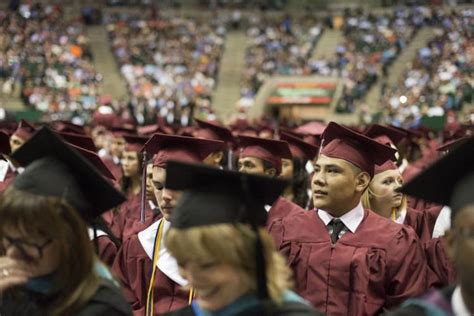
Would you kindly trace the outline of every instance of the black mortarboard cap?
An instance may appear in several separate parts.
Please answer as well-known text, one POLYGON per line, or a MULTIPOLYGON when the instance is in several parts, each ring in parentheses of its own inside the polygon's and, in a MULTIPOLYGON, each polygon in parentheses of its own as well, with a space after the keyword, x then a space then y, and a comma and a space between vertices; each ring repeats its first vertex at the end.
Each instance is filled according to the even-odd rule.
POLYGON ((12 184, 16 189, 39 195, 61 197, 78 210, 84 219, 91 221, 104 212, 122 203, 127 199, 111 185, 97 170, 91 163, 47 127, 43 127, 39 130, 23 145, 11 157, 25 168, 24 172, 17 176, 12 184))
POLYGON ((402 187, 400 191, 406 194, 443 205, 447 205, 456 210, 468 204, 474 203, 474 136, 467 140, 428 167, 402 187))
POLYGON ((286 181, 279 179, 214 168, 202 165, 196 165, 173 161, 169 161, 167 166, 166 181, 166 187, 170 189, 184 191, 173 213, 172 226, 176 228, 188 228, 197 226, 227 223, 249 223, 258 226, 265 226, 267 213, 264 206, 272 204, 279 196, 287 185, 286 181))
POLYGON ((2 154, 9 155, 11 151, 9 140, 9 136, 7 133, 0 131, 0 154, 2 154))

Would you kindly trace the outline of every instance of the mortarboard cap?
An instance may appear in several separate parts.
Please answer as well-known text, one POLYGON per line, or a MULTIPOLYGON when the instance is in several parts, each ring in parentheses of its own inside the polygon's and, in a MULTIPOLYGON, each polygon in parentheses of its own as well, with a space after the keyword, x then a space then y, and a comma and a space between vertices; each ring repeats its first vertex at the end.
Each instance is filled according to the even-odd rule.
POLYGON ((225 148, 225 144, 223 142, 198 138, 182 136, 169 135, 157 133, 153 135, 143 147, 142 150, 149 156, 154 155, 153 165, 164 168, 169 160, 176 160, 194 163, 199 163, 212 153, 217 151, 221 151, 225 148))
POLYGON ((363 133, 367 136, 385 145, 393 144, 396 145, 403 139, 407 136, 407 133, 389 126, 385 126, 377 124, 373 124, 363 133))
POLYGON ((271 205, 279 196, 287 185, 286 181, 265 176, 248 174, 214 168, 202 165, 195 165, 173 161, 168 163, 166 179, 166 187, 170 189, 184 191, 172 215, 172 226, 176 228, 187 228, 205 225, 228 223, 247 223, 265 227, 267 214, 264 205, 271 205))
POLYGON ((294 132, 304 135, 321 135, 324 131, 326 127, 326 125, 320 122, 314 121, 313 121, 302 125, 294 129, 294 132))
POLYGON ((7 133, 0 131, 0 159, 1 157, 2 159, 1 154, 8 155, 12 152, 11 151, 9 140, 9 137, 7 133))
POLYGON ((133 151, 140 152, 143 147, 147 141, 148 141, 149 137, 142 136, 129 134, 123 134, 123 138, 125 139, 126 143, 124 151, 133 151))
POLYGON ((387 161, 380 165, 378 165, 376 164, 374 168, 374 173, 375 175, 386 171, 389 170, 398 170, 398 168, 394 162, 390 160, 387 160, 387 161))
POLYGON ((452 150, 460 145, 465 141, 469 139, 469 137, 462 137, 452 140, 448 141, 444 143, 440 146, 435 149, 440 152, 448 151, 452 150))
POLYGON ((94 142, 91 137, 85 135, 70 133, 62 132, 58 132, 58 133, 66 142, 93 152, 97 152, 97 149, 94 142))
POLYGON ((410 181, 403 186, 400 191, 412 196, 443 205, 447 205, 456 210, 474 202, 474 137, 471 137, 454 149, 425 169, 410 181), (434 179, 442 179, 442 181, 434 181, 434 179))
POLYGON ((77 146, 71 143, 68 144, 85 158, 105 177, 110 179, 114 181, 116 181, 115 177, 110 170, 105 164, 101 158, 94 152, 88 150, 82 147, 77 146))
POLYGON ((132 135, 136 133, 135 129, 128 128, 117 126, 110 128, 111 134, 112 132, 113 137, 119 138, 124 136, 125 135, 132 135))
POLYGON ((239 136, 239 147, 241 148, 240 157, 252 157, 261 159, 270 163, 276 170, 279 175, 281 172, 281 158, 292 159, 291 151, 287 142, 283 141, 268 139, 246 136, 239 136))
POLYGON ((373 139, 342 126, 334 122, 330 122, 323 134, 322 137, 323 146, 320 154, 330 157, 342 159, 347 161, 358 167, 362 170, 368 172, 371 177, 374 175, 374 168, 376 164, 382 165, 385 161, 395 159, 394 155, 397 152, 392 148, 379 143, 373 139))
POLYGON ((34 134, 36 130, 34 126, 26 120, 22 119, 19 124, 16 130, 13 134, 14 135, 26 141, 34 134))
POLYGON ((210 122, 203 121, 198 119, 194 119, 199 128, 194 132, 194 136, 200 138, 215 140, 222 141, 229 145, 234 142, 234 138, 230 130, 224 127, 214 123, 210 122))
POLYGON ((310 144, 306 142, 299 138, 284 132, 280 132, 280 139, 287 142, 289 146, 293 158, 298 158, 304 161, 312 160, 318 155, 319 147, 310 144))
POLYGON ((78 210, 84 219, 90 221, 106 211, 122 203, 127 199, 111 185, 97 170, 91 163, 47 127, 42 127, 28 141, 13 154, 12 158, 25 168, 24 172, 17 176, 12 184, 16 189, 38 195, 64 198, 67 202, 78 210))
POLYGON ((77 134, 86 135, 85 131, 83 126, 77 125, 67 121, 57 121, 53 126, 56 131, 61 132, 77 134))

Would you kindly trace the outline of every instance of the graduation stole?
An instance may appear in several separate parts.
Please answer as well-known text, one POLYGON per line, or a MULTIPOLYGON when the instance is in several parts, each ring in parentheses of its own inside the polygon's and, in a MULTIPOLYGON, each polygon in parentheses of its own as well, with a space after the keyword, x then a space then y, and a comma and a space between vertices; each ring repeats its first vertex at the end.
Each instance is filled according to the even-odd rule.
MULTIPOLYGON (((155 242, 153 250, 153 268, 147 295, 146 308, 145 316, 153 316, 154 308, 154 287, 153 287, 155 280, 157 265, 162 237, 163 236, 164 218, 160 222, 155 238, 155 242)), ((194 291, 191 287, 189 294, 188 305, 190 305, 194 296, 194 291)))

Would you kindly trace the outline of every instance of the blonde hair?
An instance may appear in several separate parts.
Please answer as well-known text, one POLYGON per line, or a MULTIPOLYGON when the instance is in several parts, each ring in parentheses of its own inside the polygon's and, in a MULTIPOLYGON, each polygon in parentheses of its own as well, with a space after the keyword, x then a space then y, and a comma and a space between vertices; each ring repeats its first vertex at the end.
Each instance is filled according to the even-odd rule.
MULTIPOLYGON (((373 209, 371 203, 371 201, 378 198, 379 196, 372 191, 371 186, 374 180, 372 179, 367 188, 364 192, 361 198, 362 203, 363 207, 371 210, 377 213, 378 213, 377 210, 373 209)), ((399 207, 395 208, 395 210, 398 214, 401 210, 406 209, 408 204, 406 195, 403 195, 401 203, 399 207)))
MULTIPOLYGON (((202 261, 214 260, 220 263, 228 264, 244 272, 247 277, 247 281, 251 291, 257 291, 256 242, 257 233, 247 225, 241 224, 218 224, 182 229, 170 228, 165 238, 165 245, 170 252, 177 260, 181 264, 191 261, 204 262, 202 261)), ((292 287, 291 272, 286 263, 286 260, 275 250, 272 238, 264 228, 260 228, 258 232, 262 241, 266 263, 267 284, 269 296, 271 300, 277 303, 281 303, 284 292, 292 287)))
POLYGON ((54 294, 48 302, 45 307, 49 315, 71 315, 76 313, 87 303, 97 290, 100 280, 94 269, 97 260, 92 244, 88 235, 86 224, 77 211, 62 199, 38 195, 18 190, 11 186, 0 196, 0 236, 3 235, 5 227, 14 227, 24 234, 33 238, 45 238, 52 239, 58 246, 60 262, 58 268, 54 273, 52 292, 54 294))

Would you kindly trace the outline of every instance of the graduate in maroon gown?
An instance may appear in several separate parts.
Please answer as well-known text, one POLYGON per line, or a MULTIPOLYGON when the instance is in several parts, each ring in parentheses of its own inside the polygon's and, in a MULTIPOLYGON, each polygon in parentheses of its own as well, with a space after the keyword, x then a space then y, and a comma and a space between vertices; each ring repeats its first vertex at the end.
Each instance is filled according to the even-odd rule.
POLYGON ((272 234, 277 235, 274 240, 281 240, 280 250, 287 258, 296 280, 296 292, 312 303, 318 310, 328 315, 376 315, 396 306, 405 299, 422 293, 426 287, 426 261, 423 250, 415 232, 410 228, 382 217, 362 206, 361 197, 373 176, 375 164, 382 164, 394 156, 395 150, 379 143, 363 135, 331 122, 326 129, 322 138, 322 149, 315 163, 315 172, 312 180, 313 200, 316 210, 299 213, 283 219, 280 226, 273 229, 272 234))
POLYGON ((220 165, 222 168, 231 170, 234 169, 234 162, 233 149, 235 146, 235 140, 230 130, 224 127, 212 122, 203 121, 198 119, 195 119, 197 126, 193 133, 194 137, 207 139, 220 141, 224 142, 226 146, 225 150, 214 153, 209 156, 206 160, 210 160, 214 165, 220 165))
MULTIPOLYGON (((282 170, 283 158, 288 161, 292 159, 292 155, 288 143, 283 141, 259 138, 247 136, 239 136, 239 141, 240 153, 238 161, 238 170, 244 173, 264 175, 275 177, 280 177, 282 170)), ((273 222, 290 215, 293 211, 305 211, 302 208, 283 197, 279 197, 271 207, 267 206, 268 213, 267 224, 267 229, 272 230, 273 222)))
POLYGON ((124 136, 125 135, 135 134, 135 130, 126 128, 118 127, 114 127, 110 129, 109 149, 109 153, 105 154, 102 158, 104 162, 118 180, 121 178, 122 174, 121 164, 122 154, 125 148, 126 142, 124 136))
POLYGON ((309 186, 310 182, 308 173, 305 168, 307 163, 312 161, 316 157, 319 150, 319 147, 310 144, 297 137, 285 132, 280 132, 280 140, 288 142, 292 157, 292 160, 284 158, 282 160, 282 172, 281 177, 290 180, 291 184, 286 188, 283 196, 288 200, 298 205, 304 209, 308 206, 309 200, 309 186))
POLYGON ((163 238, 170 225, 170 218, 179 196, 179 192, 168 190, 165 183, 166 165, 169 160, 176 160, 188 162, 200 163, 212 153, 221 150, 225 144, 221 142, 195 138, 160 134, 155 134, 145 145, 143 149, 143 155, 154 155, 152 172, 155 196, 158 207, 164 217, 136 235, 132 235, 122 246, 113 265, 113 270, 118 279, 122 284, 124 293, 128 301, 132 306, 135 315, 145 315, 148 300, 148 313, 162 314, 187 305, 192 297, 188 290, 181 288, 188 283, 180 276, 176 261, 169 253, 163 243, 163 238))
POLYGON ((149 138, 136 135, 132 135, 124 134, 123 136, 126 141, 126 145, 122 154, 122 176, 120 182, 121 190, 127 197, 127 201, 121 207, 118 213, 114 216, 111 228, 115 236, 124 241, 134 234, 146 228, 154 222, 155 217, 147 202, 144 206, 145 208, 145 218, 143 222, 141 220, 141 214, 140 210, 142 198, 142 190, 146 190, 142 181, 143 171, 142 163, 144 158, 141 149, 149 138))
POLYGON ((390 219, 397 223, 406 225, 414 229, 422 243, 431 240, 432 234, 426 218, 425 213, 414 209, 407 205, 407 197, 401 193, 396 191, 403 185, 403 178, 394 162, 389 160, 381 165, 375 165, 374 176, 370 183, 368 188, 364 193, 362 199, 364 208, 370 209, 383 217, 390 219))
MULTIPOLYGON (((32 124, 27 121, 22 119, 14 133, 10 137, 9 141, 10 145, 11 153, 15 152, 19 148, 27 141, 29 140, 36 130, 32 124)), ((2 169, 2 174, 0 174, 0 193, 3 192, 14 179, 23 169, 17 167, 14 162, 10 161, 8 157, 4 156, 8 162, 6 171, 5 173, 5 169, 2 169)), ((2 165, 5 167, 5 164, 2 165)))
POLYGON ((458 275, 457 282, 441 290, 432 290, 421 297, 408 300, 401 309, 396 311, 391 315, 423 315, 474 315, 474 249, 473 245, 474 215, 474 137, 472 137, 463 144, 436 162, 402 188, 402 192, 436 203, 449 206, 452 210, 452 227, 446 232, 445 241, 446 252, 452 260, 458 275), (442 181, 432 181, 432 179, 442 179, 442 181))

